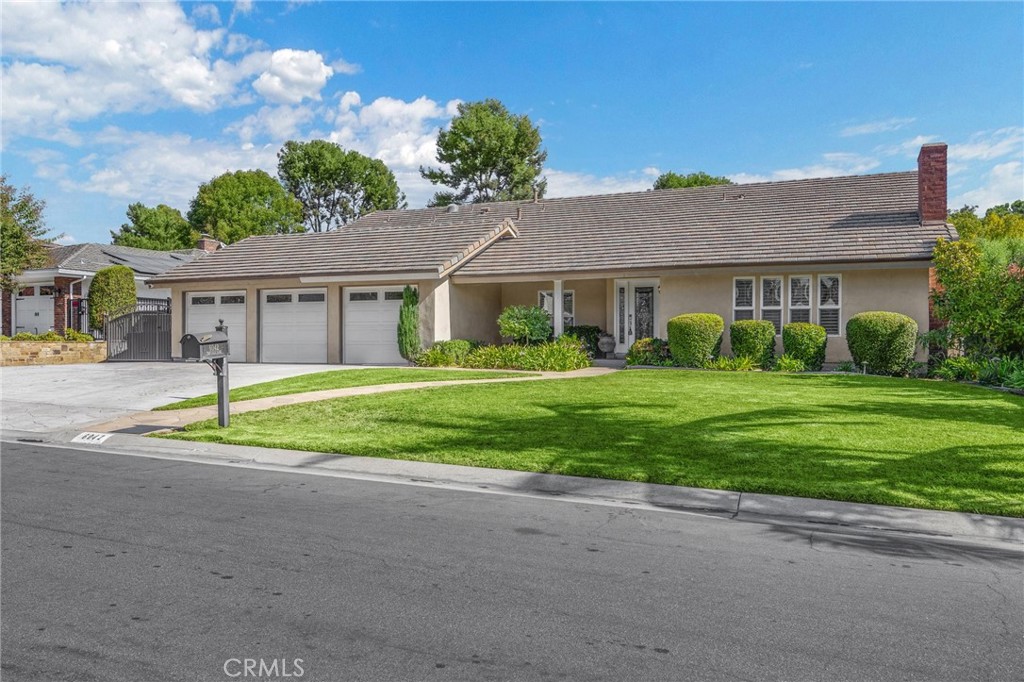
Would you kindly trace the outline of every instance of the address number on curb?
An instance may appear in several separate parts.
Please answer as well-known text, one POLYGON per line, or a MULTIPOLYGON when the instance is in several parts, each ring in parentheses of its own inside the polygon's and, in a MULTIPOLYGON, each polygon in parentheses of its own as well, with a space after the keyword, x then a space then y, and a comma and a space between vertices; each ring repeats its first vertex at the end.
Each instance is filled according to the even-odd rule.
POLYGON ((83 432, 74 437, 70 442, 79 443, 83 443, 98 444, 102 443, 109 438, 111 434, 107 433, 87 432, 83 432))

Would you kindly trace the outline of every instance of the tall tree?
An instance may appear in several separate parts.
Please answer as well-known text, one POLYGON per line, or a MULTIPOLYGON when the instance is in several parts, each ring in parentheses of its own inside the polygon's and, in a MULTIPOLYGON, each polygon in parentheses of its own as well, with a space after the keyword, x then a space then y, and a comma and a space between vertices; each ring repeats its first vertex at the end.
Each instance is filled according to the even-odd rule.
POLYGON ((303 203, 303 220, 308 230, 318 232, 336 229, 359 217, 378 210, 406 208, 406 201, 393 174, 382 161, 367 157, 355 151, 345 151, 338 145, 325 140, 314 140, 307 142, 287 141, 278 154, 278 175, 284 187, 303 203))
POLYGON ((993 239, 1024 238, 1024 200, 1019 200, 1009 203, 990 207, 980 219, 977 215, 977 206, 966 205, 961 208, 949 212, 949 222, 956 227, 961 239, 993 239))
POLYGON ((199 233, 205 233, 227 245, 253 235, 299 233, 303 231, 301 202, 286 191, 280 183, 262 170, 249 170, 225 173, 200 186, 197 195, 191 202, 187 218, 192 229, 199 233))
POLYGON ((11 292, 16 286, 15 278, 26 269, 45 266, 46 260, 46 244, 53 241, 46 236, 47 230, 43 216, 46 202, 35 197, 27 187, 19 189, 9 182, 6 174, 0 176, 0 289, 11 292))
POLYGON ((458 104, 458 114, 453 118, 449 129, 439 133, 437 141, 437 160, 447 168, 420 168, 421 176, 434 184, 451 188, 436 193, 430 202, 430 206, 528 199, 544 196, 547 180, 540 175, 548 153, 541 149, 541 138, 539 130, 526 115, 512 115, 499 100, 489 99, 484 101, 458 104))
POLYGON ((670 171, 659 176, 654 183, 653 189, 657 190, 666 189, 674 189, 705 186, 720 185, 728 185, 733 184, 731 180, 723 176, 713 176, 701 171, 684 175, 670 171))
POLYGON ((129 222, 123 224, 118 232, 111 231, 112 243, 117 245, 165 251, 191 248, 196 242, 189 224, 177 209, 161 204, 154 208, 148 207, 141 203, 130 204, 126 214, 129 222))

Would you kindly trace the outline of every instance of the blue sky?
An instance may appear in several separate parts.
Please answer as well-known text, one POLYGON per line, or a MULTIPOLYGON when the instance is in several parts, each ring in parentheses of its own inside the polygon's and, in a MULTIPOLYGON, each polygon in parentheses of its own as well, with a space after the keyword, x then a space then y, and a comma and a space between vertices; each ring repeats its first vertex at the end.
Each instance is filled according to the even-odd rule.
POLYGON ((540 125, 548 157, 549 197, 647 189, 659 172, 702 170, 741 182, 911 170, 921 143, 942 140, 950 145, 950 204, 989 206, 1024 196, 1024 3, 374 3, 300 2, 47 4, 3 2, 2 12, 3 170, 15 185, 27 185, 48 203, 47 223, 68 242, 108 241, 131 202, 166 203, 185 211, 199 184, 225 171, 252 168, 275 172, 277 151, 286 139, 326 138, 386 161, 414 207, 423 206, 435 189, 418 177, 417 167, 434 163, 436 133, 448 123, 458 102, 494 97, 540 125))

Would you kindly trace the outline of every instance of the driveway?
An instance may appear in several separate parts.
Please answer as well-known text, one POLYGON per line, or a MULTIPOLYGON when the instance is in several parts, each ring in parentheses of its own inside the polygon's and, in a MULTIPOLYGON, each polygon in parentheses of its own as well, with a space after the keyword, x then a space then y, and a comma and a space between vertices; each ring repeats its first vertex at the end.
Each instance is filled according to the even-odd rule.
MULTIPOLYGON (((0 374, 0 430, 44 432, 76 425, 85 425, 108 420, 137 411, 150 409, 173 401, 216 392, 216 381, 211 369, 204 364, 192 363, 145 362, 141 363, 108 363, 53 366, 5 367, 0 374)), ((231 388, 293 376, 344 367, 335 365, 250 364, 237 363, 229 366, 231 388)))

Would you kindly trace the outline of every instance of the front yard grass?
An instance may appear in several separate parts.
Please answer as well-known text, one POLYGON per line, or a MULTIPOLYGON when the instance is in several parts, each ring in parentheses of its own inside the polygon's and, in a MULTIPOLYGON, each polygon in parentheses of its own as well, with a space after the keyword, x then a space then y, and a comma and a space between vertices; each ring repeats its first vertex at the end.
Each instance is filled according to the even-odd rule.
MULTIPOLYGON (((303 375, 232 389, 229 396, 232 402, 268 397, 325 390, 384 384, 504 378, 528 376, 532 374, 519 372, 446 370, 407 368, 371 368, 369 369, 335 370, 303 375)), ((217 404, 217 393, 212 393, 154 408, 158 410, 173 410, 206 406, 217 404)))
POLYGON ((632 370, 598 377, 518 383, 452 386, 330 400, 237 415, 228 429, 218 429, 214 420, 193 424, 175 438, 616 479, 978 513, 1024 516, 1024 398, 969 386, 938 382, 844 375, 803 375, 632 370))

